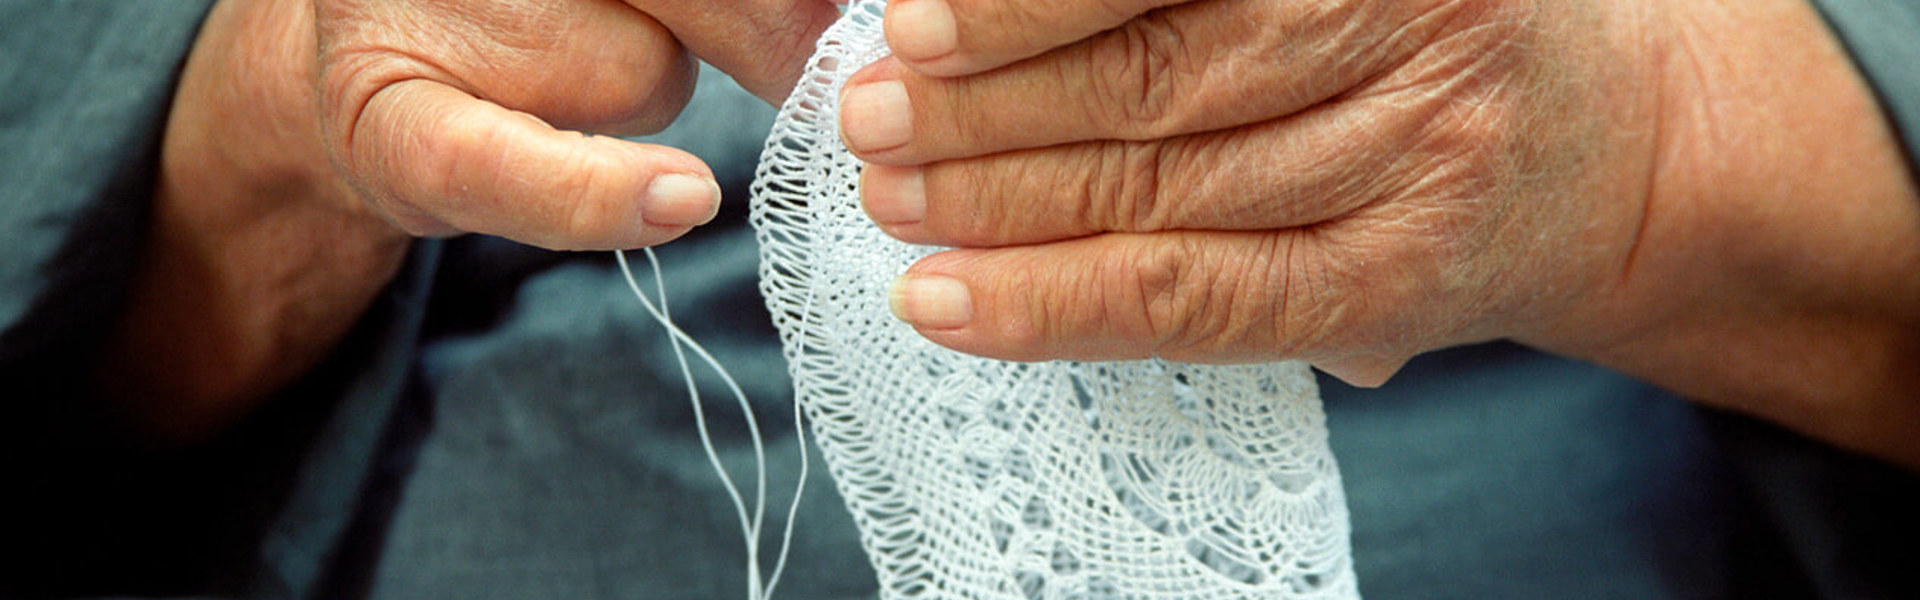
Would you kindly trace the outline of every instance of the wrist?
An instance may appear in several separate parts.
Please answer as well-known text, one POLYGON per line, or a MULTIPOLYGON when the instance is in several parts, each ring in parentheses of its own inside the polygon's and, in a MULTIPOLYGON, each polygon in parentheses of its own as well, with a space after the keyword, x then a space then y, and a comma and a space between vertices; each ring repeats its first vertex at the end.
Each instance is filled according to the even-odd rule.
POLYGON ((309 14, 299 2, 220 2, 209 15, 181 77, 163 139, 160 170, 142 260, 118 326, 99 365, 101 393, 115 400, 125 421, 139 433, 176 441, 200 439, 245 415, 256 403, 316 364, 341 339, 402 264, 408 244, 406 234, 370 212, 333 172, 322 151, 310 84, 312 33, 309 14))
POLYGON ((1660 147, 1642 227, 1613 287, 1584 306, 1562 336, 1541 346, 1614 367, 1708 404, 1759 416, 1823 440, 1918 465, 1920 450, 1907 440, 1920 425, 1920 404, 1912 401, 1920 371, 1920 203, 1900 148, 1859 74, 1810 6, 1798 1, 1726 1, 1665 5, 1657 127, 1660 147))

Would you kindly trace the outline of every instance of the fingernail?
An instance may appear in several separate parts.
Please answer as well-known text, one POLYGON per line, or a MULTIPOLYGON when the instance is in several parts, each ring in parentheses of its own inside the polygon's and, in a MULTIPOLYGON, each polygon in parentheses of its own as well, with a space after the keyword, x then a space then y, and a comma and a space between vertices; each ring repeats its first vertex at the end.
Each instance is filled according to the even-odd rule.
POLYGON ((932 329, 948 329, 962 327, 972 320, 972 308, 968 289, 964 283, 951 277, 928 275, 904 275, 894 281, 889 291, 889 306, 895 317, 916 327, 932 329))
POLYGON ((857 152, 875 152, 899 147, 911 141, 913 130, 912 114, 906 87, 900 82, 896 80, 863 84, 847 89, 841 99, 841 121, 843 137, 849 148, 857 152))
POLYGON ((693 226, 708 223, 716 216, 721 200, 721 189, 713 179, 685 174, 666 174, 656 176, 648 186, 648 195, 642 207, 644 219, 650 223, 673 226, 693 226))
POLYGON ((926 208, 924 170, 919 167, 898 167, 870 164, 863 171, 860 183, 863 206, 871 220, 884 225, 907 225, 921 222, 925 219, 926 208))
POLYGON ((909 0, 889 6, 883 22, 890 48, 893 53, 909 60, 921 61, 936 59, 952 53, 957 49, 957 28, 954 14, 945 0, 909 0))

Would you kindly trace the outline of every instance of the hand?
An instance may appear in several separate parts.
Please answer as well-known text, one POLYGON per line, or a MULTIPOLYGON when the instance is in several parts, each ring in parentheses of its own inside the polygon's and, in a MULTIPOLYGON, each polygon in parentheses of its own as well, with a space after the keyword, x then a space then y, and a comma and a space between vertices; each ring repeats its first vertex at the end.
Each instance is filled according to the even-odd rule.
POLYGON ((575 132, 621 135, 648 133, 664 127, 684 107, 693 86, 694 62, 681 45, 683 41, 765 98, 777 101, 794 81, 814 39, 837 14, 825 0, 736 0, 709 2, 662 0, 553 0, 529 3, 315 0, 320 51, 318 85, 327 149, 348 180, 384 215, 413 235, 443 235, 469 231, 490 233, 553 249, 614 249, 659 244, 713 218, 720 192, 706 166, 684 151, 575 132))
POLYGON ((496 234, 551 248, 625 248, 666 242, 711 217, 719 195, 706 166, 684 151, 577 133, 638 134, 663 127, 681 110, 694 82, 689 48, 765 98, 779 98, 796 79, 816 37, 838 14, 826 0, 728 0, 711 2, 576 0, 534 2, 338 0, 264 0, 216 2, 186 63, 169 117, 145 260, 95 378, 136 432, 186 442, 215 433, 320 360, 336 345, 398 271, 413 235, 496 234))
POLYGON ((1165 357, 1202 363, 1305 359, 1358 384, 1378 384, 1410 356, 1427 349, 1519 333, 1605 289, 1628 259, 1631 238, 1643 215, 1653 166, 1655 95, 1639 87, 1653 76, 1629 35, 1642 23, 1576 3, 1195 1, 1154 9, 1159 2, 955 2, 908 0, 888 6, 887 30, 898 56, 855 76, 845 96, 845 138, 869 162, 863 185, 868 210, 889 233, 906 241, 983 248, 942 254, 917 266, 897 289, 901 313, 932 340, 966 351, 1015 359, 1165 357))
POLYGON ((1612 366, 1689 395, 1764 416, 1833 442, 1920 466, 1920 405, 1911 402, 1920 334, 1920 203, 1884 117, 1817 15, 1802 0, 1590 3, 1519 0, 1326 1, 1268 0, 895 0, 884 23, 894 55, 853 76, 842 94, 843 137, 868 166, 861 187, 867 212, 891 235, 912 242, 963 247, 919 262, 894 286, 894 311, 932 341, 966 352, 1015 360, 1164 357, 1201 363, 1304 359, 1354 384, 1378 385, 1419 351, 1501 337, 1612 366))

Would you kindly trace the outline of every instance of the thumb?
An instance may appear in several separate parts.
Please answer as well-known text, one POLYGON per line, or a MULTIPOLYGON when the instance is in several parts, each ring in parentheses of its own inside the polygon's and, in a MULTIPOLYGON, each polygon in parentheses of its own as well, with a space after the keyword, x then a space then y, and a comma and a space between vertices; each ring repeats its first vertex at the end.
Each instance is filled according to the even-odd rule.
POLYGON ((833 0, 626 0, 634 7, 651 15, 670 30, 681 43, 697 56, 732 76, 746 89, 764 100, 777 105, 783 101, 803 72, 806 60, 813 54, 815 40, 840 16, 833 0))
POLYGON ((559 131, 530 115, 514 112, 447 85, 423 78, 396 82, 373 94, 359 111, 340 111, 335 121, 351 123, 336 134, 341 162, 355 175, 355 183, 401 227, 417 235, 444 235, 467 231, 492 234, 551 249, 600 249, 633 248, 666 242, 711 219, 721 196, 708 167, 686 152, 613 138, 559 131))

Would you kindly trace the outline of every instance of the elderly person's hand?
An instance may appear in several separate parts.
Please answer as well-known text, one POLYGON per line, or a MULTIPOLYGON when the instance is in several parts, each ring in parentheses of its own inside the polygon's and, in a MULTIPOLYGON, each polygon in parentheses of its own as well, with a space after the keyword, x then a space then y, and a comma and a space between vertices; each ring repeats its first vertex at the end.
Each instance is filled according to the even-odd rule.
POLYGON ((691 52, 726 70, 762 98, 780 99, 797 78, 817 36, 838 14, 829 0, 547 0, 519 2, 476 0, 222 0, 214 5, 181 75, 165 135, 145 258, 117 333, 99 367, 101 394, 118 399, 133 428, 167 438, 196 439, 215 431, 312 366, 335 346, 400 268, 412 235, 494 234, 553 249, 631 248, 665 242, 712 218, 720 195, 707 166, 686 152, 590 134, 637 134, 661 129, 681 111, 695 82, 691 52))
POLYGON ((675 0, 552 0, 534 2, 346 0, 313 0, 318 29, 318 86, 326 146, 343 173, 382 214, 417 236, 481 231, 559 249, 616 249, 659 244, 711 219, 719 203, 719 189, 705 165, 684 151, 580 133, 623 135, 657 132, 680 112, 693 88, 694 64, 683 42, 765 98, 777 101, 793 83, 815 37, 837 14, 827 1, 741 0, 686 2, 675 0))
POLYGON ((1920 403, 1913 402, 1920 346, 1920 203, 1883 116, 1816 13, 1801 0, 1566 2, 1546 0, 897 0, 888 6, 885 27, 894 55, 853 76, 842 95, 843 138, 868 165, 861 187, 868 214, 895 238, 964 248, 927 257, 895 284, 894 311, 933 341, 966 352, 1021 360, 1161 357, 1205 363, 1303 359, 1355 384, 1380 384, 1417 352, 1499 337, 1614 366, 1681 392, 1772 418, 1834 442, 1920 465, 1920 403))

